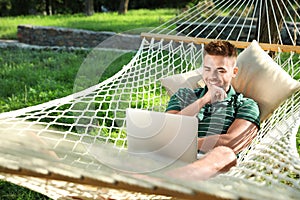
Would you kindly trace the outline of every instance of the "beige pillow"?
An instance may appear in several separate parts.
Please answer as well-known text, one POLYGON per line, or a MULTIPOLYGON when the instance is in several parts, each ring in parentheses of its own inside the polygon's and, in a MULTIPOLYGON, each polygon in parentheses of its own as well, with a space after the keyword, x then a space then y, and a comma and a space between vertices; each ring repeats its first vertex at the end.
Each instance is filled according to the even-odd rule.
POLYGON ((258 42, 254 40, 247 48, 240 53, 237 59, 237 65, 239 69, 237 77, 233 79, 232 84, 236 91, 241 93, 245 96, 254 99, 258 104, 260 109, 261 115, 261 121, 265 120, 279 105, 296 91, 299 90, 300 86, 299 82, 295 80, 285 71, 259 46, 258 42))
POLYGON ((188 88, 195 89, 199 87, 204 87, 204 83, 202 80, 202 70, 200 69, 195 69, 197 70, 190 71, 185 73, 169 76, 165 78, 160 79, 160 80, 162 84, 166 89, 169 95, 171 95, 175 93, 179 88, 188 88))

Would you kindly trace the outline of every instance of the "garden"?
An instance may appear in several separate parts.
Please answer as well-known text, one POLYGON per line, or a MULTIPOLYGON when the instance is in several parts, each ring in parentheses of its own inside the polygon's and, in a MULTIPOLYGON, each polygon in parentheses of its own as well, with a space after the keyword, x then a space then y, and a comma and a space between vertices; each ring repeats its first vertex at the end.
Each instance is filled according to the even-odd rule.
MULTIPOLYGON (((0 89, 0 112, 6 112, 46 102, 72 94, 75 80, 78 71, 84 60, 92 50, 76 50, 60 49, 56 50, 46 49, 36 49, 11 47, 1 48, 0 61, 0 89)), ((16 39, 17 27, 20 24, 29 24, 41 26, 52 26, 72 28, 99 31, 111 31, 119 33, 144 27, 155 27, 167 20, 174 17, 178 11, 175 9, 159 9, 153 10, 141 9, 139 10, 129 10, 125 16, 120 16, 116 12, 104 13, 98 13, 88 18, 84 14, 49 16, 37 16, 33 15, 29 16, 5 17, 1 17, 0 36, 1 39, 16 39)), ((25 188, 20 187, 10 183, 0 181, 0 199, 48 199, 48 198, 25 188)), ((135 54, 129 52, 113 63, 99 81, 102 81, 110 77, 120 70, 123 65, 128 63, 135 54)))

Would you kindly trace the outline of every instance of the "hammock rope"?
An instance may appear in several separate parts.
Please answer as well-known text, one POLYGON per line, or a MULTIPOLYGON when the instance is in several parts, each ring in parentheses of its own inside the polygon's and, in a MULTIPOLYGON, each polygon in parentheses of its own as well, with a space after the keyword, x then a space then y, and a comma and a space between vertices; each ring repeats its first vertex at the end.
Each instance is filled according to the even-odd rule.
MULTIPOLYGON (((126 124, 126 108, 136 108, 164 112, 169 98, 168 90, 161 84, 161 79, 195 70, 201 66, 203 56, 202 45, 217 38, 229 40, 239 48, 245 49, 254 38, 259 40, 263 34, 268 34, 268 41, 259 45, 265 50, 276 52, 273 58, 290 76, 299 81, 300 71, 300 63, 299 28, 300 18, 297 11, 300 7, 296 0, 236 1, 214 0, 216 1, 203 1, 169 21, 147 33, 141 33, 142 41, 140 47, 130 62, 112 77, 100 83, 86 85, 84 76, 79 76, 72 95, 35 106, 0 114, 0 178, 7 181, 32 189, 55 199, 66 199, 73 197, 94 199, 99 197, 121 199, 169 199, 173 198, 196 199, 300 199, 300 162, 296 144, 296 136, 300 121, 300 91, 296 92, 279 106, 268 119, 262 122, 259 134, 249 147, 239 154, 238 165, 227 172, 206 181, 179 181, 166 176, 163 172, 173 166, 167 166, 162 171, 156 170, 166 163, 132 157, 127 153, 126 124), (273 30, 270 25, 275 22, 278 35, 278 43, 273 44, 271 34, 273 30), (144 170, 154 171, 146 175, 149 179, 131 172, 139 172, 144 170), (267 20, 267 30, 262 30, 262 20, 267 20), (267 15, 268 19, 260 19, 264 11, 267 15), (288 32, 284 38, 281 34, 284 29, 288 32), (274 18, 274 22, 269 22, 270 18, 274 18), (88 88, 81 91, 76 88, 88 88), (292 28, 294 33, 297 37, 292 36, 292 28), (279 22, 283 21, 282 29, 279 22), (279 9, 279 15, 274 14, 279 9)), ((87 67, 81 75, 90 72, 95 75, 90 80, 98 80, 102 71, 96 70, 100 52, 111 53, 109 49, 99 49, 95 48, 84 63, 87 67)), ((176 167, 185 163, 175 162, 176 167)))

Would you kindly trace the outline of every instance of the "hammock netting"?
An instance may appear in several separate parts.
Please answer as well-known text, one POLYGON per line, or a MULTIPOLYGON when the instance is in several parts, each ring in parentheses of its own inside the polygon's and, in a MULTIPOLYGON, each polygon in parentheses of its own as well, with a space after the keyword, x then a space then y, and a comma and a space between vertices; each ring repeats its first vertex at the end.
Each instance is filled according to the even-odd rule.
MULTIPOLYGON (((144 158, 136 158, 127 154, 126 125, 126 108, 136 108, 164 112, 169 99, 168 91, 162 86, 161 79, 172 75, 184 73, 199 68, 202 62, 202 46, 193 42, 181 41, 177 38, 206 38, 250 42, 255 39, 259 42, 273 44, 276 37, 276 45, 289 45, 291 50, 299 46, 300 28, 299 3, 295 0, 256 0, 242 1, 206 0, 199 3, 169 21, 147 33, 131 61, 112 77, 98 84, 92 85, 81 85, 86 77, 82 76, 73 89, 78 92, 66 97, 35 106, 0 114, 0 179, 32 189, 55 199, 87 198, 134 199, 167 199, 176 198, 197 199, 300 199, 300 161, 296 143, 299 121, 299 92, 294 93, 279 106, 268 119, 262 122, 258 135, 248 148, 239 155, 238 164, 228 172, 205 181, 191 181, 177 180, 164 175, 163 171, 172 166, 164 166, 158 162, 144 158), (136 174, 146 172, 147 178, 136 174), (163 35, 166 39, 158 39, 163 35)), ((277 51, 272 54, 274 60, 295 79, 299 80, 300 61, 298 52, 286 52, 278 47, 277 51)), ((90 68, 85 69, 87 74, 92 67, 98 68, 97 56, 99 51, 104 52, 109 50, 95 48, 90 55, 90 68)), ((184 163, 175 163, 176 166, 184 163)))

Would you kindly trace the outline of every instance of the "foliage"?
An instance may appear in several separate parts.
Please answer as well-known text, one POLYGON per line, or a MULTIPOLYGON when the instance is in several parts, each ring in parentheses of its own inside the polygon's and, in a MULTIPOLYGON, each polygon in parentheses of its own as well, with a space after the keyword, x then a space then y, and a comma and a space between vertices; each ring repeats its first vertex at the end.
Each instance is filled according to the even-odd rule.
MULTIPOLYGON (((14 16, 44 14, 44 15, 59 14, 65 14, 84 13, 86 8, 87 0, 79 0, 75 1, 71 0, 45 0, 41 1, 35 0, 0 0, 0 16, 14 16)), ((153 0, 149 1, 145 0, 130 0, 128 6, 129 10, 132 9, 136 9, 145 8, 149 9, 164 8, 181 8, 185 6, 190 0, 153 0)), ((106 0, 93 0, 93 6, 95 12, 117 11, 120 4, 120 0, 116 1, 106 0)))
POLYGON ((9 0, 0 0, 0 16, 8 16, 10 13, 10 11, 12 7, 11 1, 9 0))

